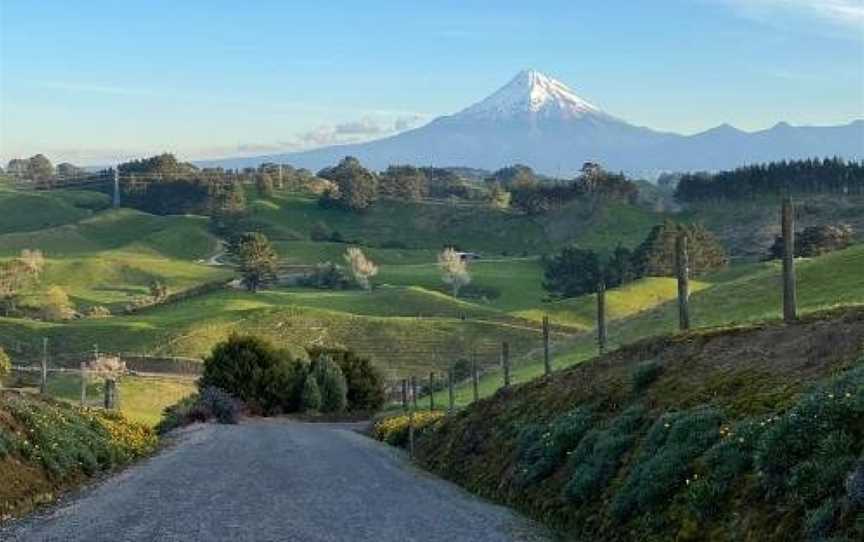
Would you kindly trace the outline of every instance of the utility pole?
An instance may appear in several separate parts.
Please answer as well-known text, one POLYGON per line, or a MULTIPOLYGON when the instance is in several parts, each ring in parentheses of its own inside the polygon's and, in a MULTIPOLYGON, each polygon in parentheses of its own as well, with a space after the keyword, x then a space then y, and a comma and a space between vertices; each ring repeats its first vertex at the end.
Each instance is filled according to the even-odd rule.
POLYGON ((782 271, 783 275, 783 315, 785 323, 791 323, 797 320, 797 300, 796 277, 794 265, 795 234, 794 227, 794 210, 791 198, 787 197, 783 199, 781 214, 781 226, 784 250, 783 251, 782 271))
POLYGON ((120 208, 120 197, 119 174, 119 170, 116 166, 113 170, 113 197, 112 204, 113 208, 120 208))
POLYGON ((505 341, 502 344, 502 366, 504 382, 505 389, 511 385, 510 364, 510 360, 509 343, 505 341))
POLYGON ((283 169, 281 164, 279 164, 278 167, 278 185, 280 189, 284 188, 283 183, 283 169))

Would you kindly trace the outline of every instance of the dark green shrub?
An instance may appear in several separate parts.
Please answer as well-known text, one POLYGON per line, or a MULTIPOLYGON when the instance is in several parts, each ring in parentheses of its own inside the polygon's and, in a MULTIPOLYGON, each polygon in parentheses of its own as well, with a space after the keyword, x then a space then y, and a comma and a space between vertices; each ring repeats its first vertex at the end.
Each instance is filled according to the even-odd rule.
POLYGON ((242 409, 242 406, 240 402, 225 391, 219 388, 213 387, 207 387, 201 390, 198 402, 203 405, 218 422, 224 424, 237 424, 242 409))
POLYGON ((663 369, 661 364, 653 359, 639 364, 634 369, 632 373, 632 387, 634 392, 641 392, 657 380, 663 369))
POLYGON ((158 434, 163 434, 173 429, 192 423, 190 413, 197 403, 198 397, 196 394, 184 398, 172 405, 167 406, 163 411, 162 418, 155 428, 158 434))
POLYGON ((534 483, 548 476, 557 468, 563 464, 569 452, 575 449, 583 437, 591 427, 592 415, 587 409, 579 407, 557 418, 543 428, 532 426, 527 427, 519 434, 519 469, 515 480, 518 486, 524 487, 534 483))
POLYGON ((856 467, 847 480, 846 484, 847 496, 850 505, 855 509, 864 509, 864 459, 859 459, 856 467))
POLYGON ((269 342, 254 336, 231 335, 228 340, 215 346, 210 356, 204 360, 204 371, 199 383, 199 388, 218 387, 247 404, 260 407, 266 413, 272 413, 288 410, 296 400, 295 395, 298 388, 298 378, 305 375, 298 367, 300 363, 292 358, 287 351, 278 350, 269 342))
POLYGON ((321 394, 316 380, 313 374, 309 373, 305 380, 301 395, 301 410, 305 412, 318 412, 321 408, 321 394))
POLYGON ((613 420, 607 429, 589 431, 569 457, 569 462, 573 470, 570 480, 564 489, 564 495, 569 501, 579 504, 590 502, 605 487, 620 468, 622 458, 634 445, 636 435, 644 423, 644 410, 639 407, 632 407, 613 420))
POLYGON ((745 420, 730 428, 720 428, 721 439, 704 454, 701 460, 704 472, 701 477, 695 475, 688 485, 687 498, 689 508, 700 520, 707 520, 720 510, 723 498, 727 495, 736 479, 752 469, 754 449, 764 428, 764 422, 745 420))
POLYGON ((374 366, 369 358, 361 357, 355 352, 350 350, 331 348, 312 348, 307 349, 310 359, 317 359, 323 354, 334 360, 341 370, 347 386, 347 408, 354 412, 374 412, 380 410, 386 400, 385 380, 380 371, 374 366))
POLYGON ((853 454, 851 435, 860 434, 860 428, 864 420, 864 367, 848 372, 804 396, 797 404, 784 415, 773 418, 758 442, 755 453, 755 465, 767 495, 772 497, 791 496, 801 503, 813 503, 841 489, 858 456, 853 454))
POLYGON ((618 520, 626 520, 631 514, 649 511, 659 505, 686 482, 691 471, 691 463, 718 440, 721 417, 716 411, 709 409, 695 409, 663 415, 653 426, 644 440, 628 477, 612 502, 612 511, 618 520))
POLYGON ((808 540, 821 541, 831 534, 832 529, 834 528, 836 517, 841 507, 839 502, 833 499, 829 499, 816 508, 807 512, 805 520, 805 532, 808 540))
POLYGON ((328 356, 323 354, 313 361, 310 367, 310 371, 317 383, 321 395, 320 408, 321 412, 341 412, 345 410, 347 406, 347 385, 346 380, 339 366, 328 356))

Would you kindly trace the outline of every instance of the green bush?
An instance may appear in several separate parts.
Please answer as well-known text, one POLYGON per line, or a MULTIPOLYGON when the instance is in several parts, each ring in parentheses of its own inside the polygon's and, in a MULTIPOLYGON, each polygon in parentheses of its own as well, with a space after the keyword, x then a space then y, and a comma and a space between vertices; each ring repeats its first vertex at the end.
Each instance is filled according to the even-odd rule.
POLYGON ((347 384, 347 409, 354 412, 374 412, 380 410, 386 401, 386 393, 384 377, 378 369, 372 365, 371 359, 360 356, 351 350, 332 348, 309 348, 308 352, 310 359, 317 359, 322 355, 326 355, 336 362, 341 370, 347 384))
POLYGON ((712 409, 701 408, 663 415, 652 427, 641 446, 632 468, 623 486, 612 501, 612 512, 619 521, 626 520, 631 514, 649 511, 659 505, 685 483, 691 471, 691 463, 720 438, 721 415, 712 409))
POLYGON ((632 407, 613 420, 606 429, 589 431, 584 437, 577 448, 571 453, 568 461, 573 471, 570 480, 564 490, 564 495, 567 500, 579 504, 587 503, 596 497, 597 493, 603 490, 620 468, 622 458, 633 447, 636 436, 644 424, 644 410, 640 407, 632 407))
POLYGON ((320 411, 328 413, 345 411, 347 404, 347 385, 346 380, 339 366, 328 356, 323 354, 313 361, 310 367, 310 372, 314 377, 317 383, 321 398, 320 403, 320 411))
POLYGON ((322 400, 320 391, 316 380, 313 374, 309 373, 305 380, 301 395, 301 410, 305 412, 320 412, 322 400))
POLYGON ((515 481, 517 486, 524 487, 543 479, 564 463, 568 453, 576 448, 583 437, 591 427, 592 419, 591 412, 585 408, 579 407, 557 418, 545 426, 532 425, 527 427, 520 432, 519 439, 519 468, 515 481))
POLYGON ((218 387, 252 407, 257 406, 267 413, 295 410, 298 402, 297 392, 305 376, 302 363, 292 358, 289 352, 277 349, 269 342, 254 336, 231 335, 228 340, 215 346, 211 354, 204 361, 204 370, 198 387, 203 390, 208 387, 218 387))
POLYGON ((847 372, 804 396, 793 408, 783 415, 773 418, 758 442, 755 453, 755 466, 768 497, 791 497, 800 504, 814 503, 835 493, 842 488, 846 477, 852 470, 858 458, 852 435, 859 435, 864 419, 864 367, 847 372))
POLYGON ((651 360, 638 364, 633 371, 632 376, 632 385, 633 391, 639 393, 655 382, 662 372, 662 365, 655 360, 651 360))
POLYGON ((11 371, 11 360, 2 347, 0 347, 0 381, 11 371))

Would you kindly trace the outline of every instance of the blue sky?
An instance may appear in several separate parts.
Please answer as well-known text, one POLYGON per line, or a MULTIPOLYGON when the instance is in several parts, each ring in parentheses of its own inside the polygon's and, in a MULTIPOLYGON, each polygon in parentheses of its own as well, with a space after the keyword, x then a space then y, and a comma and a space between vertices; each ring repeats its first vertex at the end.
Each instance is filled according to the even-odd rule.
POLYGON ((64 1, 0 0, 0 160, 43 152, 56 161, 97 164, 168 150, 186 159, 272 153, 380 137, 462 109, 506 83, 520 69, 532 67, 564 81, 580 95, 620 118, 657 129, 693 133, 727 122, 744 129, 764 129, 782 120, 797 124, 837 124, 864 117, 864 0, 633 0, 516 2, 504 1, 329 1, 325 2, 227 1, 64 1))

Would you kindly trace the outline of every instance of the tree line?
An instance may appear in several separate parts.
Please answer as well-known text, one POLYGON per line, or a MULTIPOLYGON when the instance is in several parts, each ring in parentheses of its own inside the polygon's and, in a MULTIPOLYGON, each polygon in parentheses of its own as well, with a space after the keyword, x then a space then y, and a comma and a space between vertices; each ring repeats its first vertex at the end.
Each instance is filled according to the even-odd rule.
POLYGON ((665 223, 653 227, 643 242, 634 251, 620 245, 607 256, 593 250, 572 246, 565 247, 557 255, 543 257, 544 277, 543 287, 554 296, 560 298, 574 297, 596 292, 601 283, 608 288, 614 288, 643 277, 675 275, 675 239, 682 233, 687 237, 690 272, 694 276, 725 267, 729 263, 726 250, 710 231, 700 224, 679 224, 667 219, 665 223))
POLYGON ((675 191, 675 198, 683 202, 691 202, 711 200, 739 200, 761 195, 806 194, 864 194, 864 163, 836 158, 831 158, 773 162, 742 167, 732 170, 712 174, 703 172, 682 175, 675 191))

